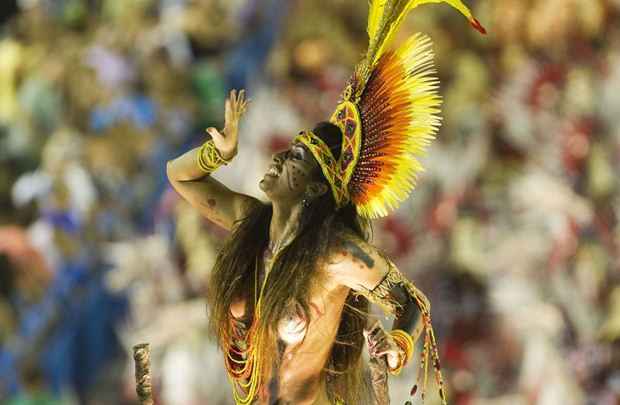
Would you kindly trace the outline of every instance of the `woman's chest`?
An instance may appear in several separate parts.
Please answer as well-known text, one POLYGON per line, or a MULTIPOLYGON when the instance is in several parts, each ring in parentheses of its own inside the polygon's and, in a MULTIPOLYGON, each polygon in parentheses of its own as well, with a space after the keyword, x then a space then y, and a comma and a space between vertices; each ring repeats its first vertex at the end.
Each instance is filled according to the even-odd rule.
MULTIPOLYGON (((318 273, 316 278, 308 287, 307 305, 305 309, 298 299, 291 299, 282 303, 283 309, 277 327, 279 338, 288 345, 296 344, 303 340, 309 330, 315 327, 323 328, 326 323, 338 323, 344 300, 347 292, 331 283, 329 279, 323 278, 318 273)), ((255 303, 260 296, 249 294, 245 297, 234 300, 230 307, 230 312, 233 317, 246 323, 249 329, 249 324, 252 320, 255 303)), ((257 273, 256 284, 250 288, 258 290, 262 285, 269 270, 268 265, 257 273)), ((269 289, 267 288, 264 293, 269 294, 269 289)))

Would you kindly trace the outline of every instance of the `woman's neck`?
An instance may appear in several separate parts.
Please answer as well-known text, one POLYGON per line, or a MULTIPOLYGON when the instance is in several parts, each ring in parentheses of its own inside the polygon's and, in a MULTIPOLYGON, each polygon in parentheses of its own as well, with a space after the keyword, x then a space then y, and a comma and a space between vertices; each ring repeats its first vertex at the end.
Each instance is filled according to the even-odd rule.
POLYGON ((290 205, 286 205, 273 203, 273 211, 269 231, 269 248, 274 254, 290 242, 297 234, 302 211, 302 203, 290 205))

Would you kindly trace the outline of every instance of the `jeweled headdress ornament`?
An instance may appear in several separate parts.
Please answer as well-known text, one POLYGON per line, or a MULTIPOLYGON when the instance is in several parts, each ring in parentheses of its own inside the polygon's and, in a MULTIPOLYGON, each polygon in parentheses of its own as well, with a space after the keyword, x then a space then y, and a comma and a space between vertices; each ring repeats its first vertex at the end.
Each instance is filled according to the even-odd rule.
POLYGON ((423 170, 417 158, 422 155, 440 126, 440 113, 441 97, 437 94, 438 80, 434 77, 433 56, 430 39, 422 34, 414 35, 395 51, 387 51, 400 25, 409 11, 422 4, 446 2, 460 11, 479 32, 486 33, 484 29, 461 0, 369 0, 370 8, 368 22, 369 47, 364 59, 358 64, 343 93, 341 99, 330 121, 340 127, 343 134, 340 159, 335 159, 326 144, 309 130, 301 134, 295 139, 306 145, 314 155, 331 187, 333 195, 339 208, 352 201, 360 215, 369 218, 384 217, 409 195, 415 185, 417 174, 423 170))

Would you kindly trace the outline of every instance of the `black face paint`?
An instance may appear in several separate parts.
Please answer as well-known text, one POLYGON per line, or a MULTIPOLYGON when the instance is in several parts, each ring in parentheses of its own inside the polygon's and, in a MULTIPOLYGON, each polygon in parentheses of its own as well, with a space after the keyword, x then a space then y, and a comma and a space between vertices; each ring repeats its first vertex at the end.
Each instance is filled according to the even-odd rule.
POLYGON ((305 174, 301 170, 297 168, 293 168, 294 172, 295 173, 293 177, 293 181, 296 188, 298 186, 297 175, 301 174, 301 175, 305 174))
POLYGON ((362 249, 355 243, 347 240, 344 244, 345 249, 349 251, 353 256, 355 258, 363 262, 368 268, 372 268, 374 265, 374 260, 362 249))
POLYGON ((287 171, 287 180, 289 191, 293 191, 295 187, 294 184, 294 176, 289 172, 291 171, 287 171))
POLYGON ((318 167, 311 153, 306 146, 298 142, 294 142, 290 146, 288 150, 277 153, 273 159, 275 163, 283 167, 286 166, 286 180, 288 191, 293 193, 305 184, 311 180, 313 171, 318 167))
MULTIPOLYGON (((302 168, 294 166, 289 166, 291 171, 287 171, 287 179, 290 192, 299 187, 300 183, 300 177, 308 177, 308 173, 302 168)), ((293 157, 292 160, 304 161, 299 155, 297 158, 293 157)), ((297 153, 299 152, 294 152, 297 153)))

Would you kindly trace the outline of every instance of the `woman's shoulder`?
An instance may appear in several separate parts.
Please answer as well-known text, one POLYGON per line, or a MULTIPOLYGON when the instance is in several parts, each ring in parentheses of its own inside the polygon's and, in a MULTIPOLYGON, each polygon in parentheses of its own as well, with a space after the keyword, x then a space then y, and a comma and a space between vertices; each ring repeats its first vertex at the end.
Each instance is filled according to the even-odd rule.
POLYGON ((358 243, 369 244, 368 237, 364 234, 350 227, 339 227, 334 233, 334 245, 341 246, 350 243, 358 243))
POLYGON ((367 237, 354 229, 347 227, 338 230, 334 235, 326 256, 327 262, 341 262, 343 258, 347 256, 349 251, 361 251, 370 252, 376 250, 374 246, 369 242, 367 237))

